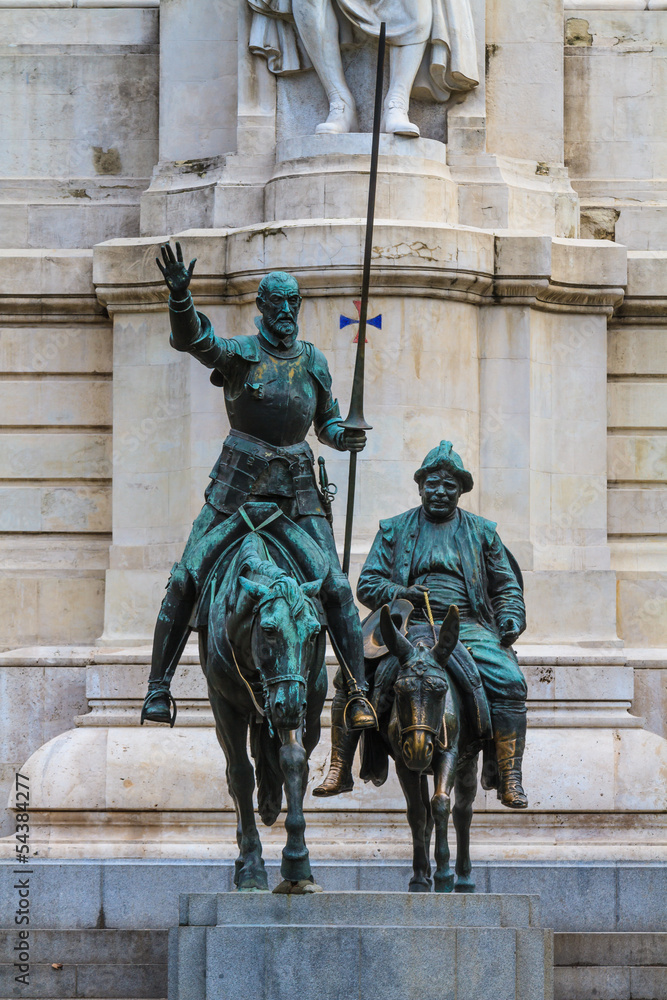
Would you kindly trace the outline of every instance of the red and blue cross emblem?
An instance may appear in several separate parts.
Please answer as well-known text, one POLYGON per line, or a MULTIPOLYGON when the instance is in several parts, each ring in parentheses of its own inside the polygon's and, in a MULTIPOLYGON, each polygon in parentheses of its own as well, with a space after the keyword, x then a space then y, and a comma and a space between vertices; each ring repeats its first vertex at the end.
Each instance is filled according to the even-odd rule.
MULTIPOLYGON (((352 300, 357 313, 357 318, 350 318, 341 314, 340 317, 340 324, 339 328, 342 329, 350 325, 354 325, 359 323, 359 317, 361 304, 361 300, 352 300)), ((378 314, 376 317, 367 317, 367 324, 378 329, 382 329, 382 315, 378 314)), ((358 330, 353 342, 354 343, 358 343, 358 330)))

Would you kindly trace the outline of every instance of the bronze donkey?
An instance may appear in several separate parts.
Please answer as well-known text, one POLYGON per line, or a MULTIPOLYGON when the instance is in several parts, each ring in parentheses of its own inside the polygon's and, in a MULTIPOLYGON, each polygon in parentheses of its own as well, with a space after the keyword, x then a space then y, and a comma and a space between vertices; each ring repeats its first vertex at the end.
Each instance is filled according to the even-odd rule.
POLYGON ((413 837, 413 875, 408 886, 410 892, 429 892, 431 888, 430 843, 435 828, 435 862, 434 887, 436 892, 473 892, 475 887, 471 874, 469 835, 477 783, 477 756, 481 745, 469 728, 455 682, 447 669, 448 660, 457 643, 459 628, 459 609, 452 605, 440 629, 437 643, 429 642, 422 629, 414 644, 396 628, 388 607, 384 605, 381 615, 382 637, 394 659, 385 672, 385 704, 393 697, 390 710, 380 711, 380 736, 395 762, 396 771, 407 802, 407 815, 413 837), (455 795, 453 817, 457 841, 456 878, 449 866, 448 827, 452 789, 455 795), (434 793, 430 798, 427 775, 434 776, 434 793))

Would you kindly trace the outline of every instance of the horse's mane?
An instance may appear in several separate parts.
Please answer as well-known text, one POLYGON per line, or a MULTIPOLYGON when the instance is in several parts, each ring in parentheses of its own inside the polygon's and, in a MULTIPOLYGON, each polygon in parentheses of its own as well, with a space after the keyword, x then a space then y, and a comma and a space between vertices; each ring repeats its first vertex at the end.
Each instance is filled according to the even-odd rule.
POLYGON ((268 554, 263 541, 254 534, 250 534, 244 540, 238 552, 237 561, 238 575, 243 575, 248 571, 255 573, 260 577, 262 582, 271 587, 274 596, 284 598, 295 615, 301 614, 305 606, 305 597, 297 581, 287 572, 276 565, 273 561, 266 557, 268 554))

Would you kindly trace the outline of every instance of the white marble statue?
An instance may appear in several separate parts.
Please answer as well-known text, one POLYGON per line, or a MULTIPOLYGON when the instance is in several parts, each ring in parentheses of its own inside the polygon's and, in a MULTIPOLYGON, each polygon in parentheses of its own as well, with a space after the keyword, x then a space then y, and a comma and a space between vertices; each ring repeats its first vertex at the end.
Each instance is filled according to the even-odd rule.
POLYGON ((474 26, 470 0, 248 0, 253 12, 250 40, 251 51, 267 59, 270 70, 277 74, 288 74, 314 67, 330 102, 328 119, 316 127, 316 133, 343 133, 357 130, 355 101, 345 79, 341 57, 341 44, 353 41, 353 32, 378 37, 382 20, 387 24, 387 42, 390 47, 390 80, 384 106, 383 131, 411 137, 419 137, 419 128, 409 120, 409 96, 428 96, 437 101, 448 101, 453 91, 466 92, 479 84, 474 26))

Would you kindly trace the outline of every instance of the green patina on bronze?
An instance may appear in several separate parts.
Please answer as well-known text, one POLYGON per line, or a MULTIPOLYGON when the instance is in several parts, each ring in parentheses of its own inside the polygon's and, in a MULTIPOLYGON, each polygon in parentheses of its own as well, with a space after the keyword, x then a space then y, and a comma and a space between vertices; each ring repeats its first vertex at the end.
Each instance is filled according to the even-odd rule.
POLYGON ((319 736, 319 717, 326 688, 322 688, 323 647, 314 661, 298 628, 315 582, 327 629, 344 675, 346 721, 353 731, 376 725, 375 713, 366 698, 362 632, 349 582, 340 567, 330 522, 331 491, 323 471, 321 492, 315 480, 314 457, 305 437, 312 426, 321 443, 340 451, 360 451, 366 443, 363 430, 343 427, 325 356, 312 344, 300 339, 297 322, 302 299, 294 276, 274 271, 260 282, 257 297, 256 333, 225 339, 216 336, 208 317, 196 311, 189 290, 196 262, 185 265, 179 243, 175 253, 167 243, 157 263, 170 290, 169 307, 172 348, 188 353, 211 370, 211 382, 222 389, 230 427, 180 562, 174 564, 156 625, 150 679, 140 721, 174 724, 177 710, 169 686, 192 628, 199 632, 201 661, 208 680, 217 733, 227 758, 229 782, 240 825, 236 881, 239 888, 261 888, 266 881, 252 807, 252 769, 245 750, 248 725, 256 763, 261 813, 272 823, 279 812, 284 782, 288 806, 282 871, 290 892, 311 877, 304 835, 303 802, 308 757, 319 736), (261 535, 266 551, 259 570, 255 551, 247 577, 236 560, 261 535), (271 625, 264 614, 271 603, 271 625))
MULTIPOLYGON (((460 495, 473 489, 473 478, 447 440, 431 450, 415 474, 422 505, 382 522, 360 576, 356 595, 373 613, 365 623, 367 671, 381 731, 365 733, 361 777, 380 785, 386 780, 388 756, 392 756, 407 800, 414 847, 412 891, 430 890, 429 843, 436 823, 436 890, 452 891, 455 876, 449 871, 446 833, 450 791, 456 791, 457 891, 473 891, 468 841, 479 751, 484 750, 483 787, 496 789, 503 805, 524 809, 528 803, 520 781, 526 729, 526 683, 511 645, 526 627, 522 577, 518 565, 499 538, 494 523, 458 508, 460 495), (426 774, 434 775, 435 793, 429 808, 424 803, 426 774), (454 620, 459 640, 444 657, 445 633, 451 638, 454 620), (445 686, 432 679, 440 672, 445 686)), ((341 718, 342 700, 336 695, 332 708, 332 754, 330 772, 314 794, 332 795, 352 789, 351 764, 360 734, 345 730, 341 718)))

